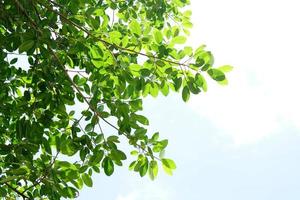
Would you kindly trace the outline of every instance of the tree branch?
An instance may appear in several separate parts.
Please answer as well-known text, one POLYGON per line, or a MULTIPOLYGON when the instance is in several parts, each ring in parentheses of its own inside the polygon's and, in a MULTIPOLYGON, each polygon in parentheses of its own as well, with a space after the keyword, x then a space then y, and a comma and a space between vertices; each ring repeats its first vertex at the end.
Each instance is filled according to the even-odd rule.
POLYGON ((12 190, 15 192, 24 199, 30 199, 30 198, 15 188, 10 185, 9 183, 5 183, 5 185, 6 185, 12 190))

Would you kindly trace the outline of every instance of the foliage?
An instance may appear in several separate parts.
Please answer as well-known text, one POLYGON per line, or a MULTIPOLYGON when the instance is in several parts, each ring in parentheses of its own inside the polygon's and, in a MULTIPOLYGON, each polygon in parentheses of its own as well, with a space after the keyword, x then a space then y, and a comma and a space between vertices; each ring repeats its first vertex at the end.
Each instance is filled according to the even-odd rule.
POLYGON ((224 73, 231 69, 229 65, 213 69, 213 55, 202 46, 195 50, 190 47, 182 47, 192 25, 190 21, 191 12, 183 8, 190 2, 186 0, 35 0, 0 0, 0 7, 0 133, 0 196, 14 199, 19 196, 25 199, 44 198, 55 199, 76 197, 83 185, 93 187, 92 174, 103 172, 109 176, 113 174, 116 166, 121 166, 128 155, 119 148, 120 137, 124 137, 132 149, 131 155, 136 156, 129 168, 143 176, 148 173, 152 180, 157 176, 159 162, 169 175, 177 167, 171 159, 163 157, 163 152, 169 140, 159 139, 159 133, 152 134, 147 132, 148 119, 140 114, 144 97, 150 95, 155 97, 161 94, 167 96, 170 90, 182 93, 183 100, 187 102, 191 94, 197 94, 207 89, 204 75, 224 84, 226 81, 224 73), (106 132, 108 126, 114 129, 106 132))

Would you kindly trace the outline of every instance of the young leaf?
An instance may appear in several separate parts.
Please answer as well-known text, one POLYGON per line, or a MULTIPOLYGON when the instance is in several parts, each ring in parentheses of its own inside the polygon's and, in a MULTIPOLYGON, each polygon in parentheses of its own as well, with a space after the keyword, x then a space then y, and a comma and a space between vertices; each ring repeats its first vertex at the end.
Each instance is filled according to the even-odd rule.
POLYGON ((136 21, 135 19, 131 21, 129 25, 129 28, 132 33, 137 35, 138 36, 142 35, 141 34, 141 29, 140 25, 137 21, 137 19, 136 21))
POLYGON ((176 165, 174 161, 170 159, 163 158, 162 161, 163 165, 168 168, 171 169, 176 169, 176 165))
POLYGON ((159 29, 154 29, 154 32, 153 32, 156 43, 160 44, 160 42, 161 44, 163 40, 163 36, 161 32, 162 31, 157 30, 159 29))
POLYGON ((178 44, 184 44, 186 42, 186 38, 183 36, 177 36, 172 39, 171 43, 178 44))
POLYGON ((225 73, 227 72, 231 72, 233 69, 233 67, 229 65, 223 65, 225 66, 221 66, 217 68, 219 70, 225 73))

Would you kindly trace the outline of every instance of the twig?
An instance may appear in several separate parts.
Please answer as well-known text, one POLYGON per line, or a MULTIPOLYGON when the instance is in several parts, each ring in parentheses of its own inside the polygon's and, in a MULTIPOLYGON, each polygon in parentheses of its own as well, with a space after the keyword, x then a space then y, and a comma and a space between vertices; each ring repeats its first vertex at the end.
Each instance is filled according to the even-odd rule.
POLYGON ((5 185, 6 185, 12 190, 22 197, 24 199, 28 199, 30 198, 15 188, 10 185, 11 184, 5 183, 5 185))

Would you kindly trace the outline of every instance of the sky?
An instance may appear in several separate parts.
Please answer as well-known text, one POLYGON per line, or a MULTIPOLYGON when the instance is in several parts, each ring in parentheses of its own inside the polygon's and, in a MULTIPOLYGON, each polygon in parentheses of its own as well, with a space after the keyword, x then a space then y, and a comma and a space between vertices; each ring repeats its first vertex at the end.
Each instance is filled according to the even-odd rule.
POLYGON ((111 177, 107 177, 103 174, 94 175, 94 188, 84 188, 78 199, 133 200, 197 200, 201 199, 210 200, 280 200, 284 199, 293 200, 300 199, 300 144, 300 113, 299 77, 300 71, 300 63, 298 54, 300 49, 300 29, 299 25, 300 14, 297 0, 253 0, 249 1, 233 0, 191 0, 192 20, 194 25, 188 43, 197 45, 206 44, 207 48, 214 53, 216 66, 227 64, 234 66, 234 70, 228 75, 229 85, 224 87, 212 82, 208 86, 208 92, 192 97, 188 103, 182 102, 180 95, 173 94, 168 97, 147 98, 144 103, 144 114, 150 119, 150 131, 160 131, 162 137, 170 139, 166 155, 176 161, 177 168, 173 176, 168 176, 161 170, 157 180, 151 181, 146 177, 141 179, 137 173, 128 171, 127 167, 117 168, 111 177))

